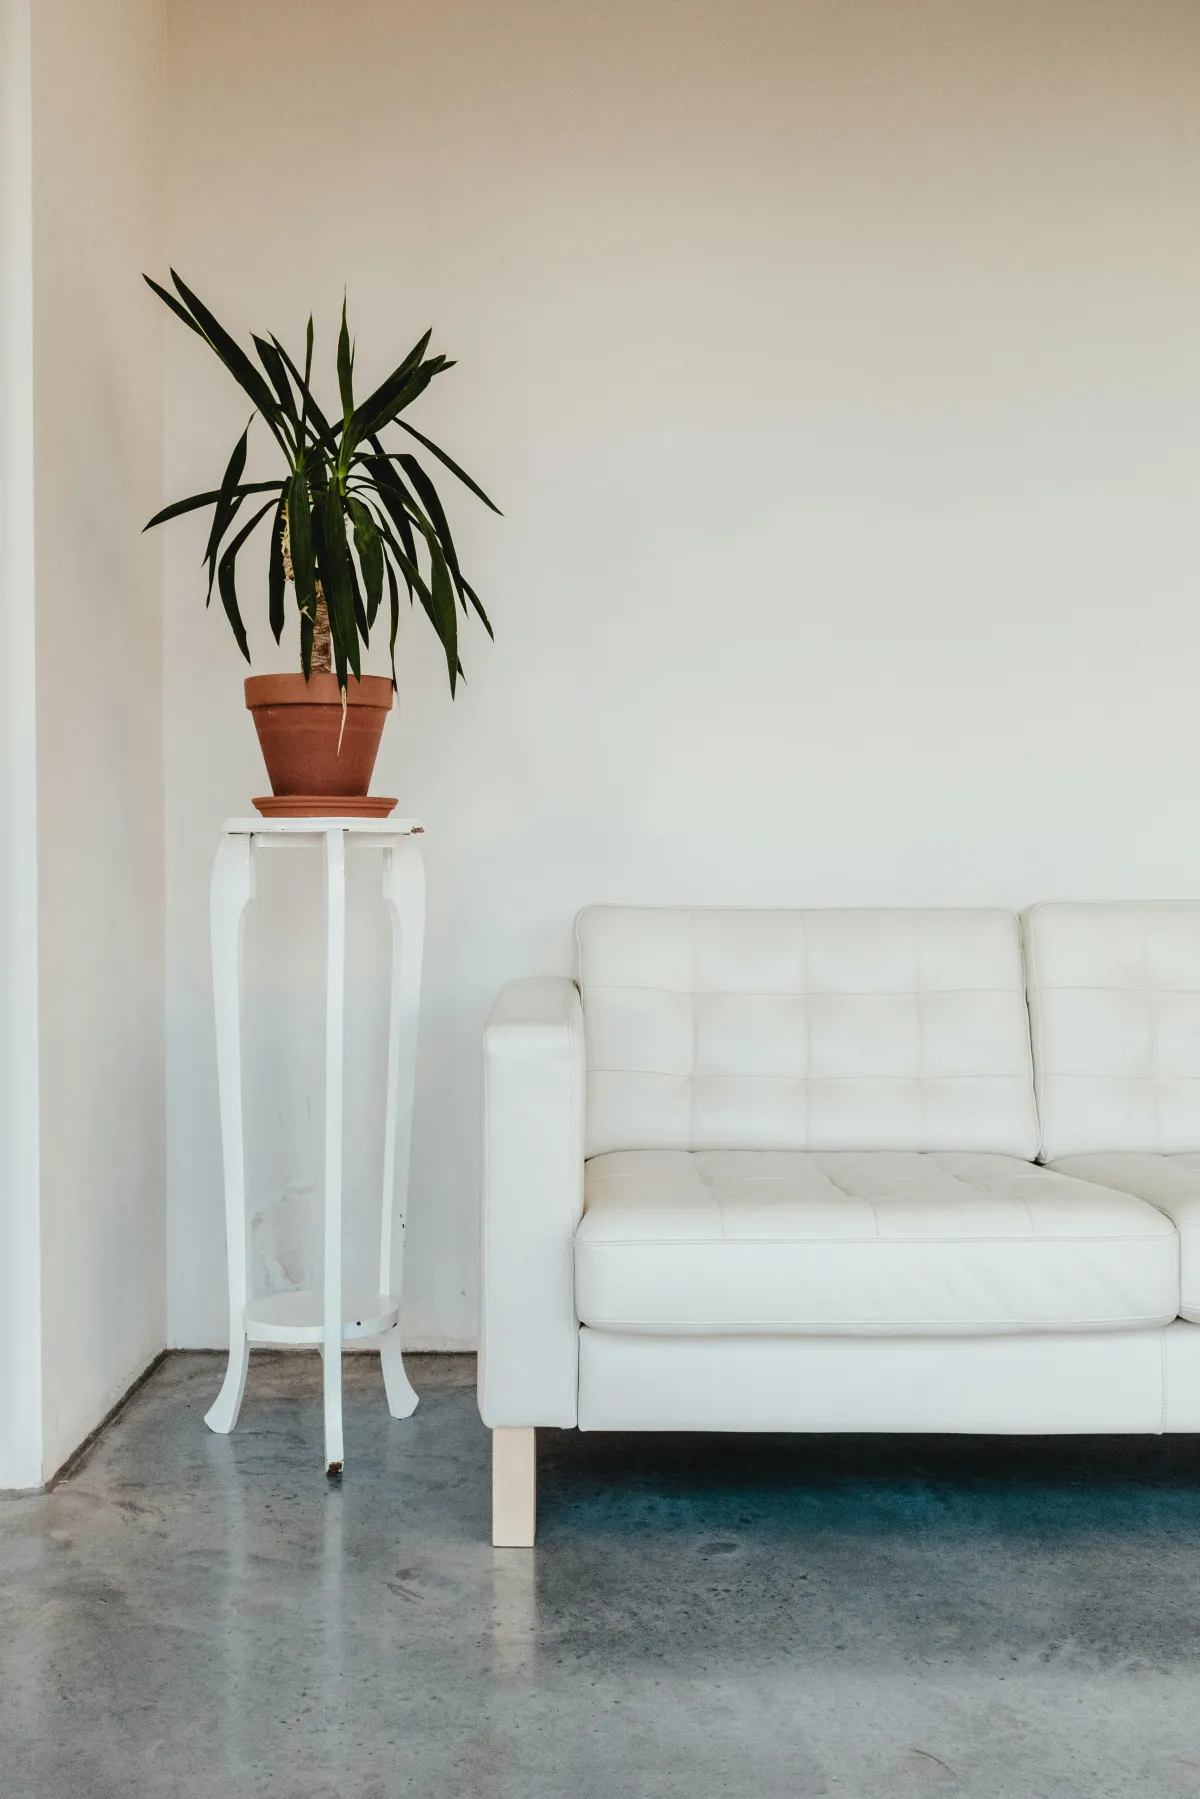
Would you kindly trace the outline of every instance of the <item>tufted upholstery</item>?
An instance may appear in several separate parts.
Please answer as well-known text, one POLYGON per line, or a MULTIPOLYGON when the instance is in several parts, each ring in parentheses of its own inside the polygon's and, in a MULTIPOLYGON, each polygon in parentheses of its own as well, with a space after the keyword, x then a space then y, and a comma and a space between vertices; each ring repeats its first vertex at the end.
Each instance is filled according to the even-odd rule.
POLYGON ((1001 1156, 967 1153, 639 1152, 604 1154, 586 1167, 584 1213, 575 1238, 576 1311, 584 1326, 628 1332, 976 1335, 1144 1327, 1170 1323, 1179 1307, 1179 1243, 1169 1217, 1137 1197, 1001 1156))
POLYGON ((581 913, 577 928, 587 1056, 586 1154, 622 1149, 971 1150, 1034 1158, 1038 1142, 1019 929, 1015 916, 999 910, 691 910, 596 907, 581 913))
POLYGON ((1200 1322, 1200 1153, 1161 1155, 1144 1152, 1110 1152, 1091 1155, 1068 1156, 1053 1163, 1055 1170, 1084 1181, 1095 1182, 1130 1193, 1154 1205, 1172 1221, 1180 1240, 1180 1316, 1194 1322, 1200 1322))
POLYGON ((578 919, 578 981, 513 982, 496 1003, 485 1033, 485 1154, 480 1405, 486 1424, 528 1436, 544 1424, 592 1429, 1200 1431, 1200 904, 1052 905, 1037 907, 1024 923, 1000 910, 754 911, 591 908, 578 919))
POLYGON ((1191 903, 1089 904, 1048 903, 1035 907, 1025 920, 1030 1010, 1044 1157, 1051 1160, 1078 1153, 1112 1151, 1175 1152, 1200 1150, 1200 905, 1191 903))

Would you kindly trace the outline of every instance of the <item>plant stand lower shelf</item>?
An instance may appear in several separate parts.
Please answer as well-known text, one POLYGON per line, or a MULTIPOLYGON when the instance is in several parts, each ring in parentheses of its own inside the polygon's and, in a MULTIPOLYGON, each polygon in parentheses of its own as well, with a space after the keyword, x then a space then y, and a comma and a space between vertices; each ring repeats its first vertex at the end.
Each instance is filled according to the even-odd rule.
MULTIPOLYGON (((309 1289, 279 1293, 249 1302, 243 1312, 245 1333, 250 1343, 285 1345, 318 1345, 323 1343, 325 1330, 324 1297, 321 1292, 309 1289)), ((399 1309, 398 1301, 382 1294, 363 1295, 343 1294, 341 1338, 344 1342, 381 1335, 398 1325, 399 1309)))
POLYGON ((344 1464, 340 1357, 344 1342, 377 1339, 389 1409, 397 1419, 411 1415, 418 1401, 403 1369, 399 1325, 424 917, 424 886, 419 823, 408 820, 313 816, 229 820, 212 868, 211 917, 218 1076, 225 1186, 231 1348, 225 1380, 204 1422, 216 1433, 232 1431, 240 1411, 251 1345, 313 1345, 322 1351, 326 1472, 339 1477, 344 1464), (325 1097, 324 1257, 323 1287, 249 1298, 249 1228, 245 1187, 241 1051, 241 941, 244 910, 253 896, 256 853, 281 849, 316 849, 323 854, 326 880, 327 942, 325 1097), (383 894, 393 921, 379 1286, 376 1293, 344 1292, 342 1278, 342 1159, 345 962, 345 859, 347 840, 382 851, 383 894))

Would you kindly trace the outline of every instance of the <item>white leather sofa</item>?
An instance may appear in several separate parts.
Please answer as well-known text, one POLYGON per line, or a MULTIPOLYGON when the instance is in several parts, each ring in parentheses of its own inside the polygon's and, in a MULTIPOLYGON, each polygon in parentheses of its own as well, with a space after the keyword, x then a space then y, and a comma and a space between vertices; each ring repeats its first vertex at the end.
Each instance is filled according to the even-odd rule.
POLYGON ((480 1411, 493 1433, 493 1541, 520 1546, 534 1541, 536 1428, 720 1431, 1162 1432, 1200 1430, 1200 1275, 1200 906, 1040 906, 1022 920, 999 910, 760 911, 590 908, 578 920, 578 979, 518 980, 503 991, 486 1025, 480 1411))

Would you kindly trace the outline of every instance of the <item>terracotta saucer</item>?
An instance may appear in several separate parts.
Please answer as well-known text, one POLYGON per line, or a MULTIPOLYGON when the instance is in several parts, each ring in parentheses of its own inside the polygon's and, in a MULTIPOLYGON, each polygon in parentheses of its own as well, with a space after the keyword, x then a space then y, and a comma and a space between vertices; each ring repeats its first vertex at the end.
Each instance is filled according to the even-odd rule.
POLYGON ((263 817, 348 817, 381 818, 388 816, 397 804, 396 798, 378 796, 276 795, 254 798, 253 805, 263 817))

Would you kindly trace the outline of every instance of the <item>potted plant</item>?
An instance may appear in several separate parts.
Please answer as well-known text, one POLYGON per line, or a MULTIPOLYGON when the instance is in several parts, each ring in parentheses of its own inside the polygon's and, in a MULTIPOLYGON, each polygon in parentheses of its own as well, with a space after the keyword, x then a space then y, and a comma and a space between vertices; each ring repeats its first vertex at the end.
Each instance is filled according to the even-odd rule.
POLYGON ((291 584, 299 618, 299 673, 247 677, 245 699, 255 721, 274 797, 254 802, 263 813, 384 815, 396 802, 367 797, 381 732, 396 689, 395 651, 401 582, 411 603, 419 600, 444 648, 452 697, 460 675, 458 608, 474 612, 493 636, 482 602, 463 574, 434 480, 412 448, 388 449, 381 433, 395 425, 492 509, 499 510, 476 483, 440 448, 402 416, 434 378, 454 365, 442 355, 427 356, 428 330, 391 374, 360 402, 354 399, 354 350, 343 305, 336 357, 341 417, 329 420, 312 394, 313 322, 308 320, 303 374, 277 337, 252 336, 261 370, 172 269, 175 294, 145 277, 161 300, 212 349, 252 401, 254 413, 231 453, 219 487, 173 503, 151 518, 146 529, 193 510, 213 509, 205 554, 208 605, 215 584, 241 653, 251 661, 235 583, 237 557, 259 525, 270 518, 268 615, 276 643, 282 639, 291 584), (282 479, 244 481, 250 425, 261 415, 287 466, 282 479), (391 678, 361 675, 360 655, 380 612, 387 588, 391 678))

